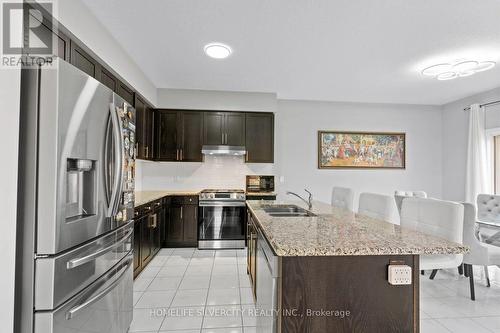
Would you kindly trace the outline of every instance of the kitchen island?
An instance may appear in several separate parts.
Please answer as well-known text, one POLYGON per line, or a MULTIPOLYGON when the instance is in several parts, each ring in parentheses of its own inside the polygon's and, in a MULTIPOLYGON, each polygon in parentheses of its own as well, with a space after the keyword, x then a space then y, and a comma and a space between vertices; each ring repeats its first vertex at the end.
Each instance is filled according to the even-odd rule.
MULTIPOLYGON (((462 254, 468 252, 466 247, 446 240, 403 228, 396 225, 357 214, 314 201, 311 211, 316 216, 271 216, 268 209, 272 207, 287 207, 290 203, 274 201, 247 201, 249 230, 248 248, 249 252, 248 267, 257 301, 257 310, 277 310, 274 317, 263 311, 258 318, 258 332, 269 332, 419 332, 419 255, 462 254), (412 268, 411 285, 393 285, 388 282, 388 265, 406 265, 412 268)), ((298 206, 304 206, 299 203, 292 203, 298 206)))

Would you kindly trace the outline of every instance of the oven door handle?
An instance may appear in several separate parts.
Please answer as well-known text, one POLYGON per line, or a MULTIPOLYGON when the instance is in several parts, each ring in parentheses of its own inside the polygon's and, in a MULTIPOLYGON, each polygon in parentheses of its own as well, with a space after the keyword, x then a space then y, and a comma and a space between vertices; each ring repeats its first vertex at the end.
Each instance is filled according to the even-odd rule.
POLYGON ((202 207, 245 207, 247 203, 243 202, 239 202, 223 201, 213 201, 207 202, 199 201, 199 206, 202 207))

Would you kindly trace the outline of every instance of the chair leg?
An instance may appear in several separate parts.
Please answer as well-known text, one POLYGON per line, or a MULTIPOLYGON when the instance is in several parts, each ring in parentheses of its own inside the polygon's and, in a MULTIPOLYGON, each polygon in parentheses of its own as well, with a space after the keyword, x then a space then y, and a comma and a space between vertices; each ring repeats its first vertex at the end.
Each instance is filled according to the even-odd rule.
POLYGON ((459 275, 463 275, 464 273, 463 268, 463 264, 460 264, 458 267, 458 271, 459 275))
POLYGON ((433 280, 436 275, 438 271, 439 270, 435 269, 433 270, 432 271, 432 272, 429 278, 429 279, 433 280))
POLYGON ((490 287, 490 281, 488 267, 486 264, 484 267, 484 269, 487 285, 487 287, 490 287))
POLYGON ((475 300, 474 280, 473 277, 473 266, 469 264, 466 264, 466 269, 469 280, 470 286, 470 294, 471 300, 475 300))
POLYGON ((423 270, 421 270, 421 275, 425 275, 425 271, 423 270))

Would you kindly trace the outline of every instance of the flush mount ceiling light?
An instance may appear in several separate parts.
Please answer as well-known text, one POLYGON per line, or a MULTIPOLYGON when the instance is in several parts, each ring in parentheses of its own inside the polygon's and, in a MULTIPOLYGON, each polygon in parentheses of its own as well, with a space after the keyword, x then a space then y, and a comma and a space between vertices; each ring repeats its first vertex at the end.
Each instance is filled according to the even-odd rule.
POLYGON ((470 76, 476 73, 481 72, 488 70, 492 68, 497 64, 493 61, 486 61, 464 60, 454 62, 437 64, 423 69, 420 73, 425 76, 430 76, 435 78, 441 81, 446 80, 451 80, 460 77, 465 77, 470 76))
POLYGON ((205 54, 210 57, 216 59, 224 59, 228 57, 232 52, 231 48, 227 45, 220 43, 212 43, 205 45, 204 50, 205 54))

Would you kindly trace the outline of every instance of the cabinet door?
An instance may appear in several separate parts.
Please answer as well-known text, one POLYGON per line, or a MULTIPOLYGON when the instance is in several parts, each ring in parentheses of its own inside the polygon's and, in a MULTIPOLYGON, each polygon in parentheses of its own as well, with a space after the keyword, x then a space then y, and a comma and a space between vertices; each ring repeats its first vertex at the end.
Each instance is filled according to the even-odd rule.
POLYGON ((131 105, 133 106, 134 104, 134 92, 129 88, 125 85, 125 83, 119 81, 118 83, 117 94, 120 96, 131 105))
POLYGON ((72 39, 70 43, 71 53, 71 64, 78 68, 89 75, 95 78, 98 78, 100 64, 78 46, 72 39))
POLYGON ((145 116, 145 103, 137 96, 135 100, 136 120, 136 130, 135 134, 136 146, 137 151, 136 152, 136 157, 139 159, 146 159, 147 154, 146 153, 146 149, 147 143, 146 134, 147 130, 145 116))
POLYGON ((137 220, 134 225, 134 240, 133 245, 134 251, 133 256, 134 268, 133 266, 134 274, 134 278, 141 270, 141 223, 137 220))
POLYGON ((220 112, 204 112, 204 145, 224 145, 224 113, 220 112))
POLYGON ((178 148, 179 150, 178 139, 180 133, 178 133, 179 114, 177 111, 163 110, 155 110, 154 124, 155 128, 155 159, 162 161, 177 161, 179 156, 178 148))
POLYGON ((225 136, 225 140, 224 144, 232 146, 245 146, 245 114, 243 113, 229 112, 225 114, 225 122, 224 126, 225 136))
POLYGON ((156 215, 156 226, 155 226, 151 228, 152 238, 152 250, 154 256, 160 250, 161 244, 160 246, 161 238, 161 233, 160 222, 162 211, 162 209, 159 209, 155 211, 154 215, 156 215))
POLYGON ((146 216, 142 218, 141 219, 141 259, 143 267, 148 263, 151 258, 152 253, 151 234, 149 224, 149 215, 146 216))
POLYGON ((154 126, 153 121, 154 118, 153 111, 150 107, 146 105, 145 108, 145 126, 143 130, 144 132, 143 136, 144 136, 145 143, 146 147, 146 154, 145 158, 149 160, 152 160, 154 156, 153 131, 154 126))
POLYGON ((181 145, 181 161, 192 162, 202 162, 203 158, 201 150, 202 150, 203 138, 203 112, 185 111, 187 112, 182 112, 181 121, 182 144, 181 145))
POLYGON ((117 80, 110 72, 105 69, 101 67, 100 75, 99 80, 101 82, 109 88, 114 92, 118 91, 117 90, 117 80))
POLYGON ((182 205, 172 205, 170 209, 170 217, 167 232, 167 241, 174 243, 179 243, 183 241, 183 225, 182 221, 183 207, 182 205))
POLYGON ((183 239, 186 245, 191 245, 195 246, 197 243, 198 218, 198 206, 194 205, 183 205, 183 213, 182 217, 183 221, 183 239))
POLYGON ((162 208, 160 218, 160 224, 159 222, 160 228, 160 243, 162 247, 163 247, 167 240, 168 235, 167 231, 169 218, 170 199, 166 199, 162 208))
POLYGON ((248 113, 246 116, 246 140, 245 144, 247 149, 246 162, 259 163, 274 163, 274 114, 266 113, 248 113))

